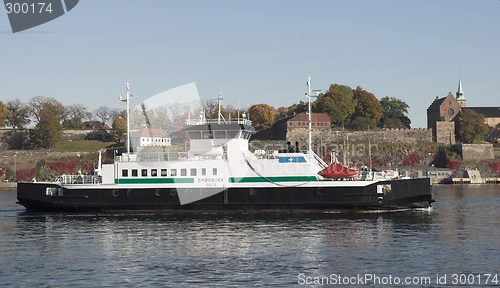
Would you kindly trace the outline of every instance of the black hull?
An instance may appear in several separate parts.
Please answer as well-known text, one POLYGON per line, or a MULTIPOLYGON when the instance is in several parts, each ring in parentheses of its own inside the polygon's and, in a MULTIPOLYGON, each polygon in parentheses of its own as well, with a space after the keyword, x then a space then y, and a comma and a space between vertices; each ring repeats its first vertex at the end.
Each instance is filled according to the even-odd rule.
POLYGON ((70 189, 54 183, 18 183, 17 193, 18 203, 26 207, 30 211, 148 211, 183 212, 187 213, 206 212, 241 213, 264 212, 283 212, 288 213, 360 211, 369 210, 387 210, 417 208, 428 208, 433 201, 429 179, 405 179, 379 182, 363 187, 313 187, 231 188, 211 196, 189 204, 181 205, 177 193, 200 193, 199 189, 173 188, 138 188, 130 189, 118 188, 112 184, 108 190, 104 187, 97 189, 87 185, 88 188, 70 189), (377 192, 377 185, 390 184, 391 190, 382 194, 377 192), (47 195, 46 190, 50 187, 59 188, 58 192, 52 195, 47 195))

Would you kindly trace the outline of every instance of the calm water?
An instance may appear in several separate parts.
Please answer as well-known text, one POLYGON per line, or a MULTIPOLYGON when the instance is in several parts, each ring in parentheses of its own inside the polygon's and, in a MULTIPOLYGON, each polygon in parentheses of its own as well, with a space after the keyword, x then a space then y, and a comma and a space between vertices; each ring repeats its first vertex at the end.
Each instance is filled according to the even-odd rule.
POLYGON ((15 203, 15 190, 0 190, 0 286, 59 287, 134 286, 188 286, 195 287, 218 286, 299 286, 303 283, 330 284, 341 281, 358 286, 430 287, 452 286, 452 281, 469 281, 466 286, 483 286, 489 273, 497 274, 500 286, 500 186, 435 186, 434 193, 438 200, 433 209, 422 211, 362 214, 280 215, 216 215, 184 216, 160 214, 72 214, 28 213, 15 203), (406 279, 420 285, 402 284, 406 279), (399 278, 400 285, 389 285, 394 282, 399 278))

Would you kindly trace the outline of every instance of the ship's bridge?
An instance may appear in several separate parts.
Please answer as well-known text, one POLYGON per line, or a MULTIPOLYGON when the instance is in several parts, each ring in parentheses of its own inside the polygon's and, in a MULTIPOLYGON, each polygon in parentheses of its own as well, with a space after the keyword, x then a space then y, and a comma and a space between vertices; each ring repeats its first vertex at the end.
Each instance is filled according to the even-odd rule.
POLYGON ((248 141, 255 130, 251 125, 251 121, 247 119, 237 118, 238 119, 224 120, 217 119, 213 120, 201 120, 194 121, 190 120, 186 121, 188 125, 183 129, 187 134, 190 140, 190 149, 188 153, 188 158, 197 158, 226 159, 229 157, 240 157, 242 152, 248 151, 248 141))

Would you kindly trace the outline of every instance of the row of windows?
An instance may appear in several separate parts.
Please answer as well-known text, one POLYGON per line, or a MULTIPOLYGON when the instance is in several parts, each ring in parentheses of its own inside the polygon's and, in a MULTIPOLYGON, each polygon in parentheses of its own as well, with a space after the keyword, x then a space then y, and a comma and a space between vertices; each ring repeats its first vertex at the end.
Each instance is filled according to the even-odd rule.
POLYGON ((158 138, 154 139, 146 138, 141 138, 141 141, 144 142, 170 142, 168 141, 166 140, 168 139, 156 139, 158 138))
MULTIPOLYGON (((301 127, 301 126, 304 127, 308 126, 308 122, 300 122, 290 121, 290 126, 301 127)), ((325 127, 330 126, 330 123, 324 122, 312 122, 311 125, 311 127, 315 127, 313 126, 320 127, 325 127)))
MULTIPOLYGON (((157 176, 164 177, 169 177, 169 176, 173 177, 178 176, 178 169, 173 168, 173 169, 159 169, 159 175, 158 173, 158 169, 122 169, 122 177, 129 177, 129 170, 131 177, 138 177, 140 172, 141 177, 159 177, 157 176)), ((197 176, 198 172, 198 168, 190 168, 189 171, 189 176, 197 176)), ((188 176, 188 169, 183 168, 179 171, 181 176, 188 176)), ((207 175, 207 168, 201 168, 200 175, 205 176, 207 175)), ((216 176, 218 172, 216 168, 212 168, 212 176, 216 176)))
POLYGON ((452 174, 449 172, 436 172, 431 171, 427 172, 422 173, 427 176, 449 176, 452 174))
POLYGON ((235 138, 248 139, 251 137, 252 133, 248 131, 235 131, 222 131, 216 130, 214 131, 211 130, 207 131, 191 131, 187 132, 190 139, 233 139, 235 138))
POLYGON ((170 142, 170 139, 162 139, 164 138, 160 139, 156 138, 155 139, 147 138, 141 138, 139 139, 131 139, 131 142, 135 143, 138 142, 170 142))

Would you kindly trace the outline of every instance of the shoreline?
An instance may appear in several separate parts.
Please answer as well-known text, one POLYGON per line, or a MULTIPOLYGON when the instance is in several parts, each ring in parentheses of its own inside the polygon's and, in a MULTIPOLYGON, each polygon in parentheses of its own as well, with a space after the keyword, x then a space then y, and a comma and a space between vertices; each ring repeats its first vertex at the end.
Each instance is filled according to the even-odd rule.
POLYGON ((0 184, 0 188, 17 188, 17 182, 1 182, 0 184))

